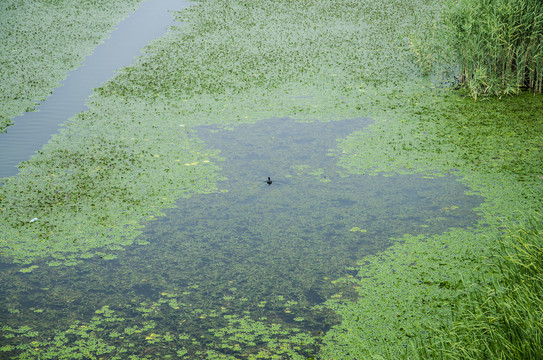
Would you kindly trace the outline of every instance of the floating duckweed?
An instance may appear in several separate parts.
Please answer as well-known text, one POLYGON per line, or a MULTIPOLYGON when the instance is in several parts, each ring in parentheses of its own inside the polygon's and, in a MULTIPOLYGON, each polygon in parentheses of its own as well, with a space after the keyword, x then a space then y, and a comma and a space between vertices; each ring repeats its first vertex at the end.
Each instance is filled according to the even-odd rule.
POLYGON ((33 271, 35 269, 39 267, 36 265, 35 265, 25 268, 20 269, 19 272, 25 273, 29 273, 33 271))

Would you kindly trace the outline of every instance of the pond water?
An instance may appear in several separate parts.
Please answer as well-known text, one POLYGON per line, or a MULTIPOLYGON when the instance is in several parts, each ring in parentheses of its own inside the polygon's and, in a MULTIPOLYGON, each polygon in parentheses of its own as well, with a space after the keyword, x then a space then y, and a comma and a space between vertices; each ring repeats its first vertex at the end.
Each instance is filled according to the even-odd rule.
MULTIPOLYGON (((351 276, 349 268, 364 256, 383 250, 392 243, 391 238, 409 234, 440 233, 451 227, 468 227, 475 222, 476 215, 472 209, 481 203, 481 197, 465 194, 467 190, 452 174, 430 179, 417 175, 375 176, 348 174, 337 165, 337 140, 366 127, 372 120, 363 118, 339 121, 303 123, 281 117, 235 127, 205 126, 192 131, 210 147, 220 151, 218 160, 225 178, 219 185, 221 191, 179 200, 176 208, 167 210, 164 216, 148 224, 138 244, 120 252, 115 260, 92 258, 75 267, 41 265, 29 273, 18 272, 16 267, 6 264, 0 267, 2 282, 0 322, 16 330, 26 325, 40 332, 39 339, 50 339, 47 347, 55 347, 53 333, 72 327, 72 336, 62 346, 72 345, 79 339, 89 339, 89 333, 114 347, 112 352, 126 350, 126 354, 161 356, 187 354, 192 358, 212 358, 212 354, 235 355, 242 358, 271 347, 270 341, 297 343, 299 354, 310 355, 317 345, 301 335, 318 337, 339 320, 321 304, 330 297, 353 299, 355 292, 349 283, 337 283, 334 279, 351 276), (107 315, 112 309, 118 318, 107 315), (269 175, 274 183, 265 183, 269 175)), ((4 342, 16 344, 22 340, 16 337, 4 342)))
POLYGON ((179 0, 147 0, 131 15, 121 22, 108 39, 96 47, 93 54, 89 55, 78 69, 71 71, 61 85, 53 91, 52 95, 38 106, 35 111, 26 113, 13 119, 14 124, 7 129, 7 133, 0 134, 0 178, 15 175, 18 171, 16 165, 26 160, 46 143, 52 135, 58 131, 58 126, 79 112, 86 110, 85 99, 90 96, 93 90, 107 80, 114 76, 116 71, 131 64, 136 56, 141 55, 140 50, 154 39, 164 34, 167 29, 175 23, 169 11, 180 10, 190 5, 189 1, 179 0))
MULTIPOLYGON (((435 234, 453 227, 467 227, 475 223, 476 215, 472 209, 481 204, 481 197, 466 194, 468 189, 450 174, 432 178, 417 175, 373 176, 351 174, 337 165, 337 140, 367 127, 373 120, 360 118, 329 122, 298 122, 288 118, 273 118, 254 123, 228 127, 212 125, 186 130, 220 154, 213 160, 220 165, 224 178, 217 193, 197 195, 187 199, 179 199, 175 208, 166 210, 165 215, 148 224, 134 245, 111 258, 95 256, 75 266, 48 266, 49 258, 34 262, 22 270, 20 265, 0 262, 0 359, 23 353, 25 358, 69 358, 68 353, 81 354, 85 358, 127 358, 131 355, 147 358, 179 357, 185 354, 191 358, 218 358, 221 354, 244 358, 263 352, 261 358, 270 358, 272 353, 288 356, 288 350, 309 357, 318 346, 318 337, 340 320, 322 304, 328 298, 356 299, 351 283, 334 280, 355 275, 350 268, 365 256, 384 250, 404 234, 435 234)), ((0 178, 17 174, 16 165, 33 154, 57 131, 60 124, 85 108, 84 102, 94 88, 113 76, 116 70, 131 63, 142 47, 174 23, 168 11, 188 6, 189 2, 174 0, 147 0, 137 12, 125 20, 104 44, 100 45, 36 111, 17 118, 6 134, 0 134, 0 178)))

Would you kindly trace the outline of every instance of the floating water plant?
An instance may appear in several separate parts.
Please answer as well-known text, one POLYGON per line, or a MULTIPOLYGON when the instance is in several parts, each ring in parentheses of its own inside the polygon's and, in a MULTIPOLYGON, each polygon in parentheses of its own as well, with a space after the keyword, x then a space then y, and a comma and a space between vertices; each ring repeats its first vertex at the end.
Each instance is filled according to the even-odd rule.
POLYGON ((4 132, 14 116, 33 109, 41 101, 46 99, 54 88, 65 78, 67 72, 77 67, 82 61, 127 13, 134 9, 141 0, 123 0, 111 4, 104 0, 94 1, 65 1, 52 3, 39 1, 27 1, 23 3, 11 0, 5 0, 0 5, 0 36, 3 40, 0 44, 0 76, 3 80, 0 95, 2 106, 0 117, 0 132, 4 132))
POLYGON ((491 240, 502 234, 501 219, 520 221, 520 215, 541 207, 541 99, 532 95, 474 105, 472 100, 444 93, 418 74, 408 37, 430 24, 442 1, 397 0, 387 1, 204 1, 176 15, 187 23, 148 47, 147 54, 94 92, 89 111, 78 115, 12 178, 0 190, 0 243, 3 290, 13 296, 2 297, 2 351, 8 356, 33 358, 132 357, 148 358, 183 357, 194 359, 300 357, 341 358, 375 356, 398 358, 416 335, 438 320, 449 320, 451 304, 464 293, 474 274, 487 273, 480 259, 498 246, 491 240), (287 181, 282 186, 268 186, 261 180, 280 172, 287 181), (280 152, 264 162, 257 157, 272 148, 280 152), (403 181, 408 187, 401 194, 395 191, 403 181), (365 257, 392 244, 388 251, 365 257), (386 212, 383 203, 397 204, 386 212), (253 199, 266 200, 251 208, 253 199), (318 213, 325 199, 327 211, 318 213), (445 197, 442 185, 452 191, 445 197))

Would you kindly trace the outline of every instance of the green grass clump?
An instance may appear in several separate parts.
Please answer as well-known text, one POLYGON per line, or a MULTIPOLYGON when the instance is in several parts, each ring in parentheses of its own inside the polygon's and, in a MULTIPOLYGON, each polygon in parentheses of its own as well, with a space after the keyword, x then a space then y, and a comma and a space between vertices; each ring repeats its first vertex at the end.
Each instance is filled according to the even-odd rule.
POLYGON ((502 243, 502 250, 492 263, 499 275, 499 279, 484 287, 478 287, 464 300, 453 314, 453 325, 438 331, 436 336, 426 343, 418 342, 418 358, 429 359, 543 359, 543 337, 543 221, 537 218, 525 227, 510 233, 502 243))
POLYGON ((443 16, 446 38, 457 58, 461 79, 473 97, 486 94, 494 95, 517 94, 523 86, 541 94, 543 86, 543 2, 535 0, 459 0, 445 11, 443 16))

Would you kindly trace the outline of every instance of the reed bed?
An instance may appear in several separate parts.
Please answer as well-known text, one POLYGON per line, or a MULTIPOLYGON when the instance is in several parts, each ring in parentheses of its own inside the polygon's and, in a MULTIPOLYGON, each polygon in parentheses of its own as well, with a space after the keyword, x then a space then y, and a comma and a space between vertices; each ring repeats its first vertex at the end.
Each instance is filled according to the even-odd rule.
POLYGON ((437 335, 427 340, 418 340, 414 358, 428 359, 543 359, 543 220, 533 220, 524 228, 510 233, 502 243, 501 253, 492 264, 500 276, 498 280, 485 287, 478 288, 458 304, 453 314, 453 325, 437 331, 437 335))
POLYGON ((457 79, 476 100, 479 95, 494 95, 517 94, 523 89, 527 88, 540 94, 543 89, 543 2, 539 0, 450 0, 449 5, 445 6, 439 21, 434 21, 434 26, 428 28, 421 34, 412 37, 411 45, 424 71, 430 67, 438 67, 440 72, 445 68, 449 69, 452 63, 456 69, 457 79))

